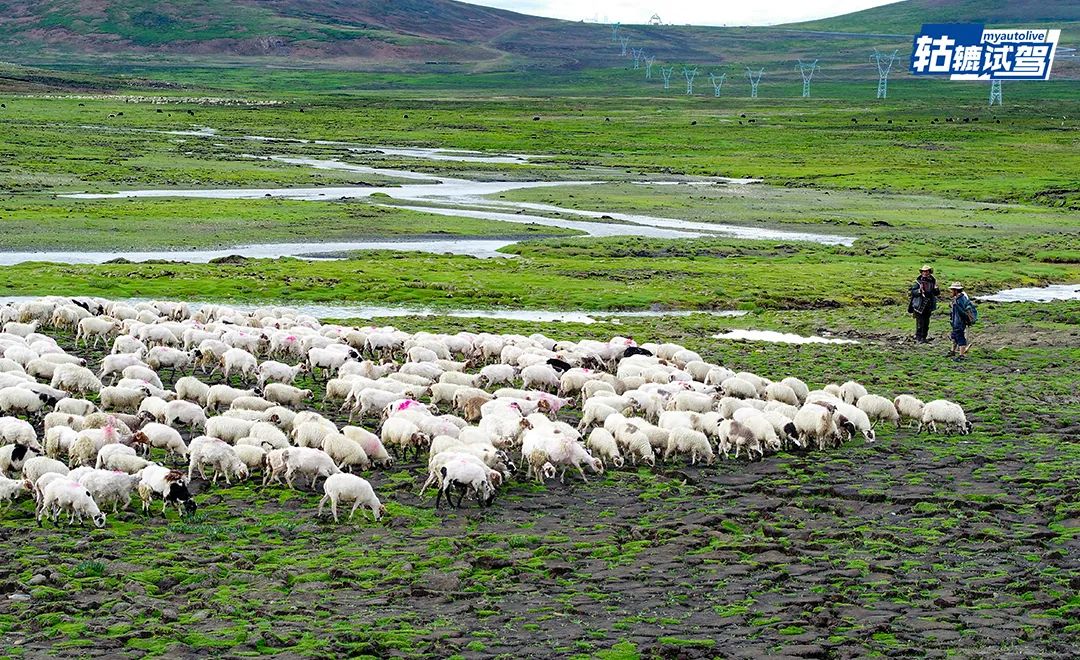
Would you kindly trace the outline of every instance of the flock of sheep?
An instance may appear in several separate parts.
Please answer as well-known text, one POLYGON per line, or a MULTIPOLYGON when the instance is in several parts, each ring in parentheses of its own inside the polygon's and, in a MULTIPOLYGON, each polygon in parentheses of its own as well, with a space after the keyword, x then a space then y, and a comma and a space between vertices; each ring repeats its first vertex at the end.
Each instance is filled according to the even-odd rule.
POLYGON ((500 486, 519 473, 542 482, 572 469, 580 474, 679 459, 712 464, 718 456, 761 460, 769 452, 825 450, 857 435, 873 442, 877 423, 917 422, 921 429, 971 431, 961 406, 941 399, 925 403, 907 394, 892 400, 870 393, 855 380, 814 390, 795 377, 774 381, 707 362, 677 344, 641 344, 622 337, 601 341, 558 342, 541 335, 407 333, 392 327, 344 327, 275 307, 246 312, 209 304, 193 312, 186 303, 116 301, 51 297, 0 307, 0 502, 33 496, 38 524, 66 513, 69 525, 87 518, 104 527, 106 509, 125 510, 136 492, 146 513, 156 498, 188 515, 197 509, 188 484, 194 476, 228 484, 260 474, 262 484, 314 487, 323 478, 319 515, 328 501, 336 522, 339 503, 352 503, 349 518, 362 506, 378 520, 386 510, 368 481, 353 472, 392 467, 395 457, 427 458, 428 478, 421 492, 434 486, 437 508, 443 499, 459 508, 466 495, 489 506, 500 486), (93 368, 45 333, 51 330, 74 336, 76 345, 110 350, 93 368), (294 384, 303 373, 326 385, 321 407, 345 426, 318 412, 312 391, 294 384), (558 417, 573 407, 581 410, 576 427, 558 417))

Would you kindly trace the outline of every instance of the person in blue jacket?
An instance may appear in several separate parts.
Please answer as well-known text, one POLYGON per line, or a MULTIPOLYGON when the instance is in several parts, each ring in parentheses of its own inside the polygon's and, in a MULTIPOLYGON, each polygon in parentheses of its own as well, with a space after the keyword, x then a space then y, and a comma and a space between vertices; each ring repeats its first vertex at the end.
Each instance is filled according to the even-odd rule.
POLYGON ((951 337, 954 344, 949 355, 954 355, 958 359, 963 359, 970 348, 970 345, 965 333, 967 326, 975 322, 975 307, 965 292, 960 282, 953 282, 949 288, 952 297, 950 318, 952 329, 951 337))

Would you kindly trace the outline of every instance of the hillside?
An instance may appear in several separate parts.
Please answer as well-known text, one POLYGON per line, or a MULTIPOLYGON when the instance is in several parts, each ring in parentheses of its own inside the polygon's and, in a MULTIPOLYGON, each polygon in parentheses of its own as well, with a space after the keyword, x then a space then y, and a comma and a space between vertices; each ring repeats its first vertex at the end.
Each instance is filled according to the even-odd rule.
MULTIPOLYGON (((68 68, 83 65, 222 66, 250 65, 364 71, 489 72, 539 69, 551 71, 628 66, 606 25, 541 18, 449 0, 45 0, 0 0, 0 59, 22 65, 68 68)), ((621 28, 631 47, 643 48, 660 62, 714 66, 751 64, 791 71, 795 57, 819 59, 840 77, 870 77, 865 55, 874 47, 907 49, 911 35, 923 21, 980 20, 993 25, 1014 23, 1065 25, 1080 18, 1080 5, 1066 0, 964 0, 956 2, 911 0, 821 21, 773 27, 739 28, 634 25, 621 28)), ((1056 75, 1065 75, 1075 67, 1055 68, 1056 75)), ((1077 31, 1066 28, 1064 42, 1077 31)))
POLYGON ((906 0, 861 11, 815 21, 792 24, 788 27, 829 31, 913 33, 924 23, 952 23, 957 22, 980 23, 991 26, 1067 27, 1063 24, 1080 22, 1080 4, 1074 0, 906 0))

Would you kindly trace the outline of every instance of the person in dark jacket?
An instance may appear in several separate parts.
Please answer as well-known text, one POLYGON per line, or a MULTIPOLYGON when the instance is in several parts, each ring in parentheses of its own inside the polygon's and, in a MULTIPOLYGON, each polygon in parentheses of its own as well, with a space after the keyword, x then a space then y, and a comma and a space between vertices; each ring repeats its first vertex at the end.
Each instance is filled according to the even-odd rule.
POLYGON ((952 331, 951 336, 953 345, 950 355, 954 355, 957 360, 963 359, 968 351, 970 345, 965 333, 966 327, 974 322, 974 306, 970 299, 964 291, 961 283, 955 282, 949 287, 952 298, 950 316, 952 331))
POLYGON ((934 276, 932 267, 928 265, 923 265, 917 278, 910 289, 910 299, 908 312, 914 316, 916 321, 916 327, 915 340, 920 343, 925 343, 929 341, 928 337, 930 317, 937 304, 937 298, 940 293, 934 276))

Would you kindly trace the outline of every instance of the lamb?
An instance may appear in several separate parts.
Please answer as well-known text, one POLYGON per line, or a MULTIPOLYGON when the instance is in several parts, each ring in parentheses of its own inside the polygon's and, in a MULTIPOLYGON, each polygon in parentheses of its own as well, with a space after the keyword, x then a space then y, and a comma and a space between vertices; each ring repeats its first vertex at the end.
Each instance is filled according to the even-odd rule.
POLYGON ((224 476, 227 485, 231 485, 231 477, 241 480, 246 479, 249 475, 247 467, 240 459, 234 448, 216 437, 200 436, 191 441, 189 448, 189 468, 187 477, 189 481, 197 468, 202 479, 206 479, 204 468, 208 465, 213 466, 212 482, 216 484, 219 476, 224 476))
POLYGON ((207 419, 204 410, 197 404, 184 400, 175 400, 167 403, 164 409, 163 418, 163 423, 171 427, 182 426, 191 429, 205 429, 207 419))
POLYGON ((133 434, 133 438, 150 447, 164 449, 168 455, 184 461, 188 455, 188 449, 179 432, 167 424, 149 423, 133 434))
POLYGON ((323 439, 322 448, 334 461, 340 469, 351 468, 358 465, 361 469, 370 469, 371 463, 361 444, 340 433, 328 433, 323 439))
POLYGON ((69 471, 68 467, 60 461, 43 456, 35 456, 25 460, 22 466, 22 477, 33 484, 41 475, 48 473, 55 473, 63 475, 67 475, 69 471))
POLYGON ((779 436, 772 423, 765 417, 761 411, 743 409, 737 412, 734 421, 740 423, 751 431, 760 447, 773 452, 779 451, 782 445, 779 436))
POLYGON ((899 429, 900 423, 900 416, 894 404, 886 398, 873 394, 867 394, 858 399, 856 406, 866 414, 874 425, 878 421, 893 422, 899 429))
POLYGON ((909 427, 912 422, 917 423, 921 422, 925 403, 911 395, 902 394, 896 397, 893 402, 898 414, 899 418, 909 420, 909 427))
POLYGON ((740 452, 745 448, 748 458, 751 462, 756 452, 762 460, 765 454, 760 442, 752 430, 740 422, 731 419, 727 419, 720 423, 719 429, 720 441, 719 445, 721 453, 727 458, 731 447, 735 447, 735 458, 739 457, 740 452))
POLYGON ((197 379, 191 376, 186 376, 176 380, 175 389, 177 399, 180 399, 196 403, 203 407, 207 406, 207 401, 211 388, 197 379))
POLYGON ((806 403, 800 408, 793 421, 804 446, 808 446, 811 441, 815 442, 819 450, 824 450, 831 438, 837 435, 837 428, 834 418, 835 406, 826 406, 816 403, 806 403))
POLYGON ((866 396, 868 393, 865 387, 855 381, 847 381, 840 386, 840 393, 839 398, 846 403, 853 405, 862 397, 866 396))
POLYGON ((60 511, 69 511, 68 525, 73 524, 77 518, 81 524, 83 516, 90 517, 96 527, 101 529, 106 523, 106 515, 102 513, 87 489, 81 483, 68 479, 58 479, 47 485, 43 490, 41 506, 37 518, 39 527, 46 512, 51 512, 51 519, 55 525, 60 511))
POLYGON ((592 430, 585 445, 596 454, 600 459, 606 463, 610 462, 613 467, 618 468, 623 467, 625 461, 620 453, 618 444, 614 436, 604 428, 599 427, 592 430))
POLYGON ((322 516, 324 504, 329 501, 335 523, 339 522, 337 507, 339 501, 354 502, 346 522, 351 521, 357 509, 362 505, 371 510, 374 519, 377 523, 386 512, 386 508, 380 501, 368 481, 355 475, 341 473, 328 476, 323 485, 324 495, 319 501, 318 517, 322 516))
POLYGON ((970 434, 973 429, 972 423, 968 421, 962 408, 957 404, 947 400, 937 399, 925 404, 918 431, 922 432, 926 427, 934 433, 938 433, 937 424, 944 424, 946 432, 954 428, 962 435, 970 434))
POLYGON ((0 473, 0 503, 7 504, 18 498, 18 496, 28 489, 28 484, 27 480, 9 479, 0 473))
POLYGON ((752 399, 757 398, 758 392, 753 384, 741 378, 736 377, 732 377, 723 381, 720 385, 721 390, 725 396, 742 399, 752 399))
POLYGON ((692 465, 696 464, 699 458, 711 465, 715 459, 714 453, 711 444, 705 434, 696 430, 681 427, 672 430, 669 435, 668 444, 663 455, 664 460, 668 459, 670 455, 676 452, 690 455, 692 465))
POLYGON ((655 466, 655 454, 650 437, 635 424, 628 424, 617 439, 623 447, 632 464, 636 466, 639 459, 650 466, 655 466))
POLYGON ((281 451, 281 460, 285 470, 285 478, 287 485, 291 488, 295 488, 293 481, 294 476, 299 473, 308 476, 313 487, 318 477, 328 477, 341 472, 331 457, 321 449, 298 447, 291 447, 281 451))
POLYGON ((264 388, 263 394, 266 399, 280 405, 295 408, 300 407, 302 403, 312 397, 312 391, 307 389, 300 389, 287 384, 277 383, 270 383, 264 388))
POLYGON ((173 503, 180 515, 193 515, 197 509, 197 504, 191 494, 187 483, 184 479, 183 473, 152 463, 139 472, 140 479, 138 490, 142 503, 144 513, 148 513, 155 495, 162 498, 162 515, 164 515, 167 506, 173 503))

